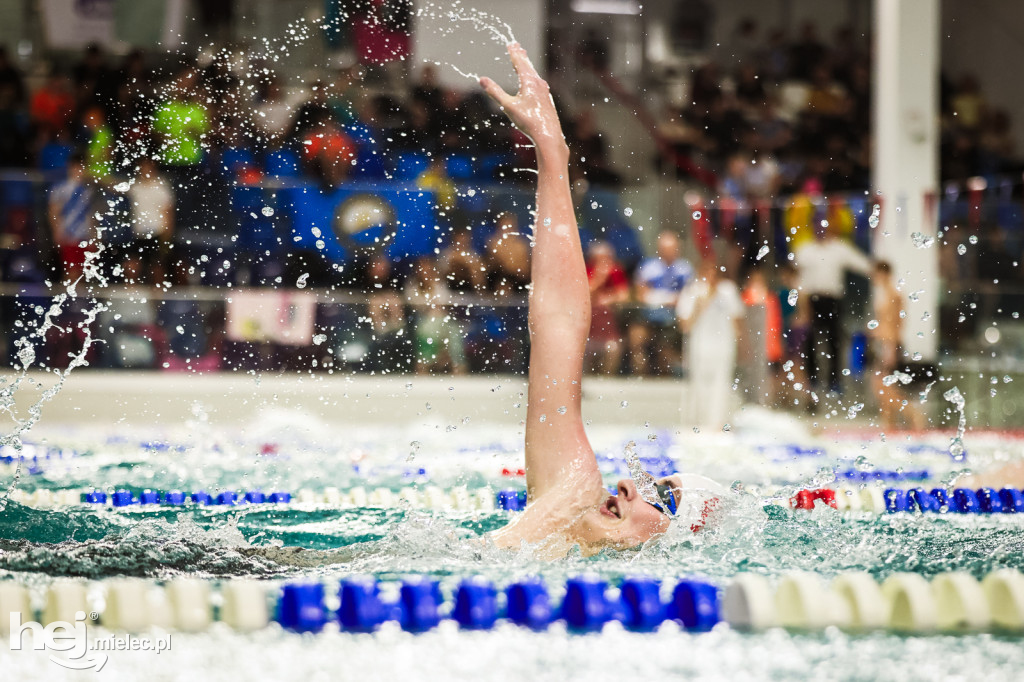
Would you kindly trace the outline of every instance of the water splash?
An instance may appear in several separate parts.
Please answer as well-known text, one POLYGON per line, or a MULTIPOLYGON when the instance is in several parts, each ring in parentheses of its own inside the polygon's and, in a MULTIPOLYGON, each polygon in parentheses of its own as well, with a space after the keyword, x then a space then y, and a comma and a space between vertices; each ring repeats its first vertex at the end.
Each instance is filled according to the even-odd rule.
POLYGON ((963 437, 966 425, 965 406, 965 400, 957 387, 953 387, 945 392, 943 395, 946 400, 953 403, 954 407, 958 413, 958 422, 956 434, 951 440, 949 447, 949 452, 952 458, 957 461, 963 460, 965 456, 965 450, 963 442, 963 437))
POLYGON ((626 445, 624 450, 625 458, 629 474, 634 483, 641 498, 650 503, 657 503, 659 499, 655 480, 644 468, 636 452, 636 445, 635 441, 630 440, 626 445))

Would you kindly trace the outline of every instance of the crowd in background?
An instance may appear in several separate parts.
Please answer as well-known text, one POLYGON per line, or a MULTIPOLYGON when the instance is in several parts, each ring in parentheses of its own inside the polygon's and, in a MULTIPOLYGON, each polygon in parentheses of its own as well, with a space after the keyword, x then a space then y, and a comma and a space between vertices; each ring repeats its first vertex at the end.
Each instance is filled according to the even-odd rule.
MULTIPOLYGON (((457 182, 463 180, 447 161, 455 155, 492 160, 471 170, 474 182, 530 185, 533 176, 514 170, 532 166, 530 144, 479 91, 442 88, 432 65, 397 75, 364 63, 335 69, 301 90, 290 86, 262 59, 250 55, 243 69, 226 50, 206 60, 156 64, 138 49, 116 60, 93 45, 71 63, 51 66, 37 86, 30 89, 3 49, 0 54, 0 169, 40 168, 51 180, 43 225, 30 225, 31 216, 4 209, 3 279, 16 282, 78 276, 93 258, 88 240, 102 222, 106 233, 103 253, 94 257, 111 281, 128 285, 196 284, 288 286, 310 269, 307 261, 279 267, 260 278, 240 279, 230 244, 230 188, 262 183, 293 161, 292 173, 328 191, 354 180, 382 181, 398 174, 437 195, 437 212, 449 235, 436 254, 398 263, 371 252, 356 254, 343 277, 329 271, 313 283, 363 291, 370 299, 365 319, 375 345, 371 357, 408 357, 407 369, 463 371, 489 368, 473 364, 468 315, 456 312, 460 295, 486 296, 520 306, 529 280, 529 244, 514 214, 495 215, 482 240, 458 220, 457 182)), ((792 192, 813 198, 869 186, 870 61, 865 39, 844 28, 826 42, 809 23, 791 38, 778 30, 763 38, 755 23, 743 21, 729 44, 694 69, 681 105, 667 108, 656 133, 680 174, 711 184, 721 203, 773 201, 792 192)), ((798 273, 786 264, 769 277, 749 252, 721 263, 686 261, 681 252, 682 224, 663 230, 650 257, 628 259, 609 242, 596 239, 586 249, 593 298, 592 370, 613 374, 672 375, 717 367, 693 344, 681 355, 683 337, 700 327, 700 314, 717 310, 716 333, 736 327, 731 342, 706 351, 732 367, 742 338, 779 373, 784 362, 806 356, 806 320, 788 294, 797 286, 798 273), (757 308, 759 317, 740 329, 745 308, 757 308)), ((1017 170, 1008 115, 987 103, 974 78, 966 76, 942 86, 942 172, 947 180, 1017 170)), ((620 140, 600 130, 588 107, 564 116, 574 182, 616 188, 621 182, 608 153, 620 140)), ((523 355, 496 343, 475 355, 523 367, 523 355)), ((513 317, 499 323, 525 343, 525 320, 513 317)), ((838 388, 834 362, 822 387, 838 388)), ((824 330, 833 343, 843 330, 824 330)))
MULTIPOLYGON (((868 188, 871 146, 871 65, 869 36, 859 35, 850 27, 841 27, 828 37, 820 35, 814 23, 804 23, 793 36, 779 29, 764 32, 753 20, 740 21, 729 41, 724 41, 690 74, 681 103, 665 108, 660 130, 675 152, 717 175, 719 196, 742 200, 760 200, 803 191, 825 194, 868 188)), ((942 75, 940 83, 941 138, 941 179, 962 182, 973 176, 991 177, 1021 170, 1008 111, 990 104, 973 74, 942 75)), ((692 167, 683 165, 680 174, 692 174, 692 167)))

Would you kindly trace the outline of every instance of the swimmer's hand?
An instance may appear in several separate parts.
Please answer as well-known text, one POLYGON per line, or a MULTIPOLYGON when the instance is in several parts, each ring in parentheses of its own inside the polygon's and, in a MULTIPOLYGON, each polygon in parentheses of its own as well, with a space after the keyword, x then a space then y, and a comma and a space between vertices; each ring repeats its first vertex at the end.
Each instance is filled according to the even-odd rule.
POLYGON ((525 50, 517 41, 507 45, 511 59, 519 80, 519 92, 514 96, 510 95, 491 79, 484 77, 480 78, 480 84, 490 97, 498 103, 516 126, 525 134, 531 138, 540 152, 552 148, 567 149, 557 113, 546 81, 539 75, 529 59, 525 50))

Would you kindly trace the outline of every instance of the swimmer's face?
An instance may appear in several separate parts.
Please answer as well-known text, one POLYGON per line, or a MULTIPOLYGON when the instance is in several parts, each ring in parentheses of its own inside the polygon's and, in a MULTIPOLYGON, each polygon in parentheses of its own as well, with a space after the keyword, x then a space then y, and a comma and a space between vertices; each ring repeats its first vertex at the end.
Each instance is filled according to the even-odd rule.
MULTIPOLYGON (((626 549, 640 545, 655 536, 668 531, 671 518, 641 498, 632 479, 623 479, 618 482, 616 494, 608 496, 603 504, 582 519, 578 531, 584 540, 596 544, 610 545, 618 549, 626 549)), ((667 483, 676 491, 680 486, 677 480, 670 478, 658 480, 659 483, 667 483)))

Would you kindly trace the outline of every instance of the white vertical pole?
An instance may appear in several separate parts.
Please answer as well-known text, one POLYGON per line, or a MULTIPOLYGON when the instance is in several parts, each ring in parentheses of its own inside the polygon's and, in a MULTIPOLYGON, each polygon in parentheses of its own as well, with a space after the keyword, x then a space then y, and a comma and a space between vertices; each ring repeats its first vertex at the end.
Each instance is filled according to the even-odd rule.
POLYGON ((924 362, 935 361, 938 340, 939 250, 937 242, 928 248, 918 248, 911 237, 915 233, 934 238, 937 228, 939 120, 938 99, 940 0, 874 0, 874 39, 873 184, 881 199, 881 221, 873 236, 876 256, 892 263, 895 278, 903 280, 902 291, 907 300, 903 344, 905 350, 924 362))

